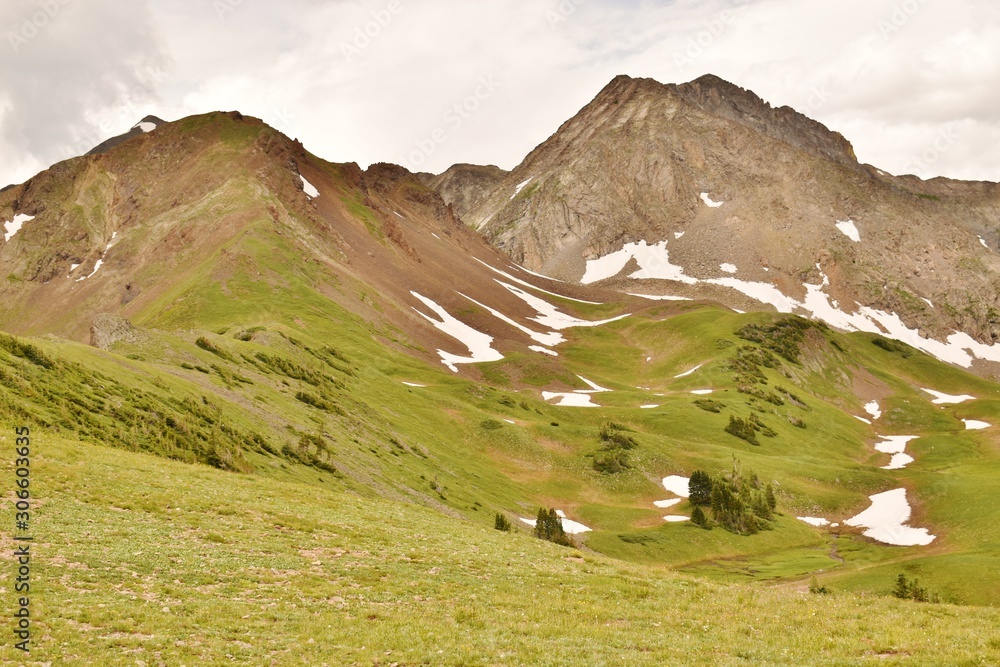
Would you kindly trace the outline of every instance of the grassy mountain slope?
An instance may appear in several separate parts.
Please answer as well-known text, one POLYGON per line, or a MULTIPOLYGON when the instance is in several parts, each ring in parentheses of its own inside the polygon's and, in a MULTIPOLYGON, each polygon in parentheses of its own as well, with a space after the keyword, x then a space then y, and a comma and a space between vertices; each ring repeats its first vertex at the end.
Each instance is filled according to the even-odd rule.
MULTIPOLYGON (((590 664, 673 665, 810 664, 824 665, 985 664, 1000 659, 997 611, 843 595, 819 596, 790 591, 718 584, 555 546, 518 534, 504 534, 409 504, 353 495, 289 481, 270 481, 42 435, 36 442, 35 477, 44 504, 37 512, 34 613, 37 644, 30 659, 67 665, 201 664, 364 665, 571 665, 590 664)), ((5 664, 24 661, 7 643, 2 650, 5 664)), ((6 431, 1 437, 6 450, 11 438, 6 431)), ((5 504, 3 521, 12 519, 5 504)), ((13 474, 6 460, 3 475, 13 474)))

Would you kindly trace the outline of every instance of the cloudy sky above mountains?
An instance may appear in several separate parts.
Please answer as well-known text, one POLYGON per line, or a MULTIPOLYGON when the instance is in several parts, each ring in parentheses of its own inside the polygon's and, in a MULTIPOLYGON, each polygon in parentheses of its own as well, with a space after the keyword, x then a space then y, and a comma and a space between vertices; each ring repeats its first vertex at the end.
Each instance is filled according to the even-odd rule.
POLYGON ((1000 3, 987 0, 845 0, 829 4, 792 0, 478 0, 290 0, 282 3, 249 0, 4 0, 0 7, 0 185, 22 181, 56 161, 85 152, 105 138, 122 133, 148 113, 172 120, 195 113, 236 109, 263 119, 330 161, 398 162, 414 170, 439 172, 455 162, 491 163, 509 169, 596 95, 616 74, 650 77, 665 83, 683 82, 711 72, 751 90, 776 106, 790 105, 851 139, 859 159, 895 173, 1000 181, 1000 3))

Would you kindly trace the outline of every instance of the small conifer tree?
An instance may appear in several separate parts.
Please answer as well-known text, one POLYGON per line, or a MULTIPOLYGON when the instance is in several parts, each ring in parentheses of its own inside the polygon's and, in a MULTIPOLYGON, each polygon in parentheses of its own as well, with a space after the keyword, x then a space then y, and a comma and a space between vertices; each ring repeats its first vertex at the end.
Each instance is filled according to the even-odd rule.
POLYGON ((495 518, 495 529, 504 532, 511 532, 512 528, 510 521, 508 520, 506 516, 499 512, 497 512, 495 518))

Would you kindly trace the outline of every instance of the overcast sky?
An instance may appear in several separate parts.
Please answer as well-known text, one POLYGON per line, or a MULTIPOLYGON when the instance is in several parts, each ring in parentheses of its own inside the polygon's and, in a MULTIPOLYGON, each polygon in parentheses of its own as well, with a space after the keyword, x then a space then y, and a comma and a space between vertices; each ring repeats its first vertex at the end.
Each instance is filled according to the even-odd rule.
POLYGON ((171 120, 195 113, 234 109, 262 118, 328 161, 398 162, 414 170, 439 172, 455 162, 494 164, 510 169, 599 92, 617 74, 650 77, 665 83, 684 82, 710 72, 750 89, 774 105, 790 105, 847 136, 860 159, 895 173, 1000 181, 1000 4, 992 0, 742 0, 325 0, 1 0, 0 11, 0 184, 21 182, 54 162, 82 153, 108 137, 126 131, 147 113, 171 120))

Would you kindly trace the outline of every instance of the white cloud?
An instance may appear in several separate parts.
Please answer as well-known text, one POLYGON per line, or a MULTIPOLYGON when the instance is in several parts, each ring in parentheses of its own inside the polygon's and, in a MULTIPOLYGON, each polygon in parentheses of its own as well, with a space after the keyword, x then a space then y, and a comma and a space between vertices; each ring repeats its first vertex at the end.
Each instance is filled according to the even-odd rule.
MULTIPOLYGON (((914 0, 844 0, 836 4, 767 0, 681 0, 663 5, 645 0, 490 0, 472 4, 445 0, 297 0, 281 3, 217 0, 194 3, 159 0, 122 4, 104 0, 53 0, 65 6, 49 27, 14 58, 0 58, 0 148, 8 159, 0 168, 0 183, 22 180, 53 160, 74 140, 84 143, 126 130, 147 112, 172 120, 193 113, 234 109, 263 118, 326 159, 366 164, 383 159, 434 172, 460 161, 513 166, 585 104, 617 73, 651 77, 666 83, 687 81, 709 71, 754 91, 776 106, 788 104, 847 136, 860 158, 888 171, 1000 180, 1000 154, 980 149, 999 140, 1000 7, 985 0, 958 0, 945 4, 914 0), (152 80, 144 69, 164 73, 152 80)), ((14 25, 36 2, 15 0, 0 10, 0 25, 14 25)))

